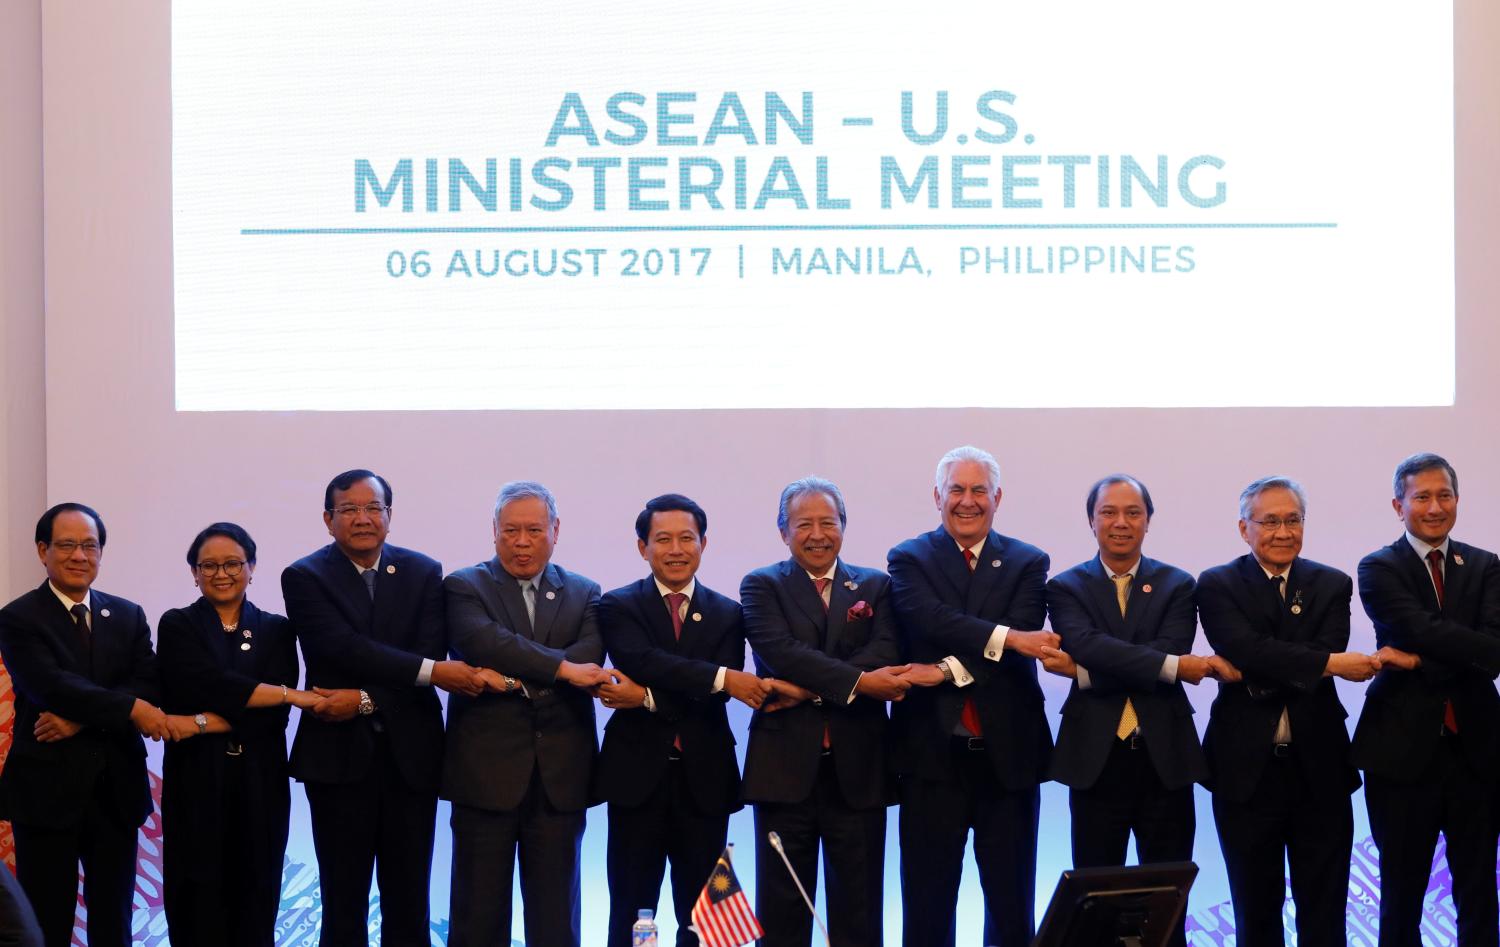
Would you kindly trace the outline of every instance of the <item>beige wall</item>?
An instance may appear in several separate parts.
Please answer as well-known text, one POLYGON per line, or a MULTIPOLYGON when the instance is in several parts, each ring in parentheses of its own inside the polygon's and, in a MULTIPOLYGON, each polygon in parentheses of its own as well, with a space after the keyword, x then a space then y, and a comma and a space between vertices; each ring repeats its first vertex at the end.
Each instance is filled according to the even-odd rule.
POLYGON ((0 6, 0 599, 7 600, 38 581, 40 574, 30 542, 33 524, 46 499, 43 266, 41 0, 8 0, 0 6))

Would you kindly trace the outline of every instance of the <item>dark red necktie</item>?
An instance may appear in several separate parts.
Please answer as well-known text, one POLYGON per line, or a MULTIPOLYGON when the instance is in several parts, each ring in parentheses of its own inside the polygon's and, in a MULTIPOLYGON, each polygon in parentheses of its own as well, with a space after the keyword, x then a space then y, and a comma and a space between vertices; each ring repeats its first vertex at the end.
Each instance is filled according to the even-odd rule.
MULTIPOLYGON (((1437 549, 1432 549, 1426 556, 1440 611, 1444 603, 1444 585, 1442 568, 1444 560, 1442 552, 1437 549)), ((1457 733, 1458 727, 1453 704, 1451 700, 1445 700, 1444 711, 1444 725, 1450 732, 1457 733)))
MULTIPOLYGON (((827 577, 821 577, 813 580, 825 613, 829 611, 829 601, 824 595, 832 580, 827 577)), ((827 723, 825 724, 822 741, 822 747, 826 750, 830 748, 831 744, 829 731, 827 723)))
MULTIPOLYGON (((966 696, 964 702, 961 715, 961 721, 964 727, 976 737, 983 737, 982 728, 976 706, 972 697, 966 696)), ((967 566, 971 573, 975 570, 977 558, 972 549, 964 548, 962 552, 967 566)))
MULTIPOLYGON (((680 640, 683 625, 682 608, 687 599, 686 593, 672 592, 665 596, 666 602, 672 622, 675 640, 680 640)), ((682 749, 680 734, 674 737, 673 746, 680 753, 682 749)))
POLYGON ((680 640, 683 625, 682 608, 687 599, 686 594, 674 592, 665 596, 668 609, 671 617, 675 639, 680 640))

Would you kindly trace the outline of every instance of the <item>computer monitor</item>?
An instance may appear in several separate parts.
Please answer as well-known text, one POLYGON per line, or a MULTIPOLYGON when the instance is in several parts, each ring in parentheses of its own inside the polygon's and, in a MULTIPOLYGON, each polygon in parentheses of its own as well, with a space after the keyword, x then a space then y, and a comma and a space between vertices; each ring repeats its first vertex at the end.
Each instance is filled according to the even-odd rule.
POLYGON ((1193 862, 1179 862, 1127 867, 1071 869, 1062 873, 1032 947, 1164 947, 1173 931, 1181 925, 1189 891, 1199 869, 1193 862))

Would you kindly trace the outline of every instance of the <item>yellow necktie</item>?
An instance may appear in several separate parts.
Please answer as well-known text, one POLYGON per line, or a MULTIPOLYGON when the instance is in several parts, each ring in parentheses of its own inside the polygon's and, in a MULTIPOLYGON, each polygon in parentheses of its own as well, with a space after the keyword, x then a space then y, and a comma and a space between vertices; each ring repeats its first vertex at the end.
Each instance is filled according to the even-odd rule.
MULTIPOLYGON (((1118 739, 1125 740, 1138 730, 1139 724, 1138 717, 1131 701, 1127 696, 1120 720, 1117 726, 1116 735, 1118 739)), ((1116 587, 1117 599, 1121 615, 1125 615, 1128 595, 1131 579, 1130 575, 1120 575, 1111 577, 1116 587)))

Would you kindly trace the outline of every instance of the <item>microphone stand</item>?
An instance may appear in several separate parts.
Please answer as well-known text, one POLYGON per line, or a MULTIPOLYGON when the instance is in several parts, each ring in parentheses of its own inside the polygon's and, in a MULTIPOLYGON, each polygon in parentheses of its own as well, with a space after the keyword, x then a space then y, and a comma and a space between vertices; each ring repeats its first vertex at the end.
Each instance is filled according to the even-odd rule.
POLYGON ((772 831, 768 833, 768 840, 770 844, 780 857, 819 929, 822 933, 826 946, 831 947, 831 941, 826 927, 819 917, 809 896, 787 856, 778 832, 772 831))

